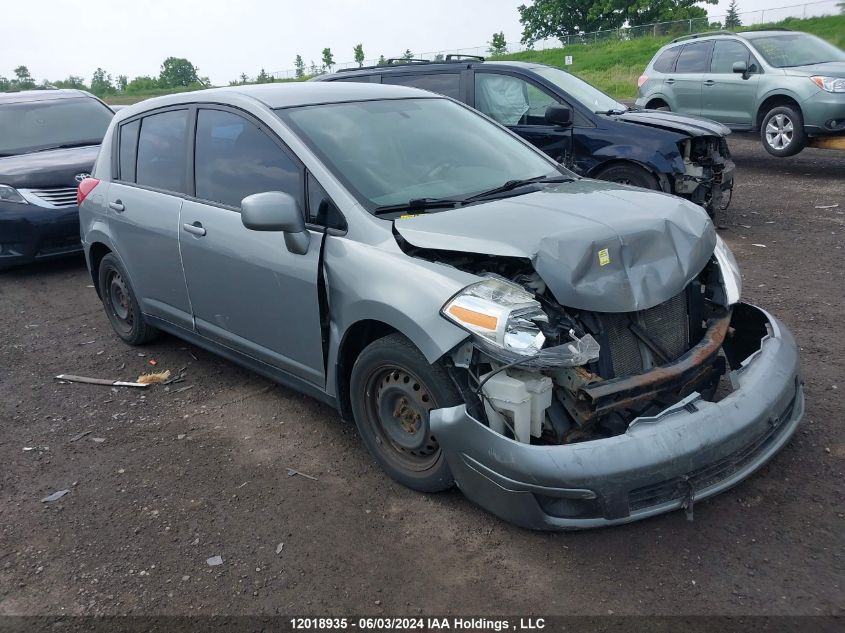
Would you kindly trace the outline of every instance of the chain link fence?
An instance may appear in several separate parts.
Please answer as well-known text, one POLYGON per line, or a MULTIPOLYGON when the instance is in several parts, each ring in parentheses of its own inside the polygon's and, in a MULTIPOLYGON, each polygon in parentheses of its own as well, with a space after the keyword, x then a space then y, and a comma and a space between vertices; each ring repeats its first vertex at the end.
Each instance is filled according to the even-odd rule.
MULTIPOLYGON (((624 41, 641 37, 674 37, 717 29, 724 24, 726 15, 703 18, 665 22, 569 35, 562 38, 549 38, 527 45, 520 42, 508 42, 506 52, 515 53, 527 50, 544 50, 548 48, 565 48, 614 41, 624 41)), ((774 23, 790 18, 798 19, 839 14, 843 0, 822 0, 813 2, 737 13, 743 27, 774 23)), ((414 53, 414 59, 439 60, 450 54, 490 57, 489 44, 472 47, 414 53)), ((297 77, 295 69, 272 72, 274 79, 293 79, 297 77)), ((358 62, 337 63, 332 67, 332 71, 357 67, 358 62)), ((363 62, 362 66, 373 66, 379 64, 379 59, 369 59, 363 62)), ((314 72, 310 64, 303 69, 305 76, 312 76, 314 72)), ((326 71, 323 67, 317 67, 317 75, 326 71)), ((398 53, 394 58, 400 58, 404 54, 398 53)))

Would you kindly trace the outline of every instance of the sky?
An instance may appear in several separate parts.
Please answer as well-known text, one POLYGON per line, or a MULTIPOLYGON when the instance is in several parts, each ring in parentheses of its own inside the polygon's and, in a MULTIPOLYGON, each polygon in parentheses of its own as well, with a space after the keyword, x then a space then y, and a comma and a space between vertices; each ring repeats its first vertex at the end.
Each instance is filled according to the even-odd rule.
MULTIPOLYGON (((84 0, 2 0, 3 28, 0 37, 0 76, 11 77, 16 66, 25 64, 36 81, 62 79, 72 74, 83 77, 87 83, 98 66, 113 76, 157 75, 166 56, 186 57, 218 86, 245 74, 254 76, 263 68, 268 72, 290 70, 298 53, 307 64, 320 62, 322 48, 331 47, 336 63, 353 60, 353 46, 362 42, 367 59, 401 55, 407 48, 416 53, 486 45, 494 32, 503 31, 508 41, 518 42, 521 34, 517 6, 528 0, 426 0, 420 3, 392 0, 297 0, 84 0)), ((798 0, 737 0, 741 12, 795 4, 798 0)), ((720 0, 719 6, 707 6, 710 16, 723 15, 730 0, 720 0)), ((833 9, 837 0, 825 0, 833 9)))

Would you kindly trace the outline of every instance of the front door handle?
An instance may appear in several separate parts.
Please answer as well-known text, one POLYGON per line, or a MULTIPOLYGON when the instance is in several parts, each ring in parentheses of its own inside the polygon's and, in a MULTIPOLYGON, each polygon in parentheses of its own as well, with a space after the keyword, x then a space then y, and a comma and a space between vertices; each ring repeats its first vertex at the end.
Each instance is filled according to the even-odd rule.
POLYGON ((669 78, 664 81, 668 84, 674 84, 675 82, 675 80, 671 78, 669 78))
POLYGON ((715 85, 715 82, 712 80, 706 80, 703 85, 707 86, 711 86, 715 85))
POLYGON ((187 232, 199 237, 206 235, 206 230, 198 221, 191 224, 183 223, 183 229, 187 232))
POLYGON ((109 203, 109 207, 113 210, 120 213, 124 211, 125 207, 121 200, 117 200, 109 203))

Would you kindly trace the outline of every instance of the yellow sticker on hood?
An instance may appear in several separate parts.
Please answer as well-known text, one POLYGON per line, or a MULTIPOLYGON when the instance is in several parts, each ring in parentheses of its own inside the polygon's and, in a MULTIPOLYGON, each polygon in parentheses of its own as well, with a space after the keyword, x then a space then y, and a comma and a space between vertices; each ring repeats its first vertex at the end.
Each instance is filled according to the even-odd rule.
POLYGON ((598 251, 598 258, 600 266, 605 266, 610 264, 610 259, 609 252, 607 248, 598 251))

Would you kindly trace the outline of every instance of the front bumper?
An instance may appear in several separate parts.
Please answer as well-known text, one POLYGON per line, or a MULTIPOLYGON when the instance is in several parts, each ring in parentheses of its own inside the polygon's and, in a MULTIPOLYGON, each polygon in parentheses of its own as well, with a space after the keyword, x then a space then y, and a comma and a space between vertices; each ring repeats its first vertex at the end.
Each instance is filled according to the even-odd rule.
POLYGON ((730 376, 735 390, 719 402, 706 402, 696 393, 654 417, 635 419, 626 433, 611 438, 561 446, 536 446, 515 442, 493 431, 469 415, 464 406, 432 411, 430 428, 442 447, 457 484, 466 496, 494 514, 523 527, 548 530, 581 529, 626 523, 683 507, 716 494, 747 478, 783 447, 794 432, 805 410, 795 341, 785 326, 761 309, 744 306, 768 323, 769 332, 760 345, 730 376))
POLYGON ((64 256, 82 251, 78 210, 76 206, 63 208, 46 208, 31 204, 0 203, 0 270, 14 266, 64 256))
POLYGON ((838 135, 845 134, 845 93, 829 93, 820 91, 800 104, 806 132, 811 135, 838 135))

